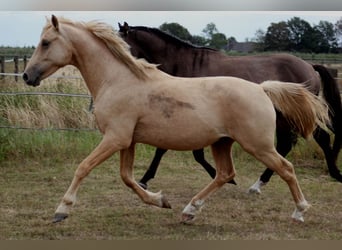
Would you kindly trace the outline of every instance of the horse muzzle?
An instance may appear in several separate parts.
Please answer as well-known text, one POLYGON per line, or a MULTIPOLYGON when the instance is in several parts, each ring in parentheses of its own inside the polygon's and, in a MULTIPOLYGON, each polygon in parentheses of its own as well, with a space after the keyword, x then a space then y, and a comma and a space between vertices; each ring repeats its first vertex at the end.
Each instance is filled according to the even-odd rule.
POLYGON ((25 83, 31 86, 39 86, 40 84, 40 74, 36 71, 31 72, 27 71, 25 71, 22 76, 24 81, 25 81, 25 83))

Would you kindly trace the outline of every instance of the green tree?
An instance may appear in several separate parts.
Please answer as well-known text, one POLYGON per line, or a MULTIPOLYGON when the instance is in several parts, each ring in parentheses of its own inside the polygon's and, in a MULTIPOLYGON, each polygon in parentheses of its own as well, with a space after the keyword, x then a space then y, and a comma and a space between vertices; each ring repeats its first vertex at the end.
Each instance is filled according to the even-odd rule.
POLYGON ((215 24, 211 22, 212 23, 207 24, 205 28, 201 31, 205 34, 205 36, 209 41, 212 38, 213 34, 218 33, 218 29, 217 29, 215 24))
POLYGON ((336 36, 338 44, 339 47, 342 48, 342 16, 335 24, 335 28, 336 36))
POLYGON ((265 48, 266 50, 281 51, 286 51, 289 49, 290 45, 290 31, 286 22, 284 21, 280 21, 282 22, 275 23, 271 23, 271 24, 268 28, 265 35, 265 48))
POLYGON ((316 33, 316 50, 321 53, 324 53, 335 52, 338 46, 338 42, 336 34, 336 30, 333 24, 327 21, 320 21, 319 24, 314 27, 314 29, 316 33))
POLYGON ((158 28, 161 30, 168 33, 173 35, 183 40, 187 41, 191 41, 192 37, 190 33, 186 28, 181 25, 177 23, 164 23, 158 28))
POLYGON ((226 49, 227 43, 227 39, 225 35, 226 34, 220 33, 217 33, 213 34, 210 41, 209 42, 209 47, 217 49, 226 49))
POLYGON ((202 31, 204 34, 207 41, 206 45, 212 48, 221 50, 222 49, 226 49, 227 43, 228 42, 226 37, 225 34, 219 32, 215 24, 214 23, 210 23, 206 25, 206 26, 202 31))
POLYGON ((314 32, 314 31, 310 24, 304 20, 299 18, 300 17, 294 17, 287 21, 287 26, 289 30, 290 34, 289 35, 290 44, 289 49, 292 50, 296 51, 309 52, 313 50, 315 46, 315 41, 313 40, 314 32))
POLYGON ((206 46, 207 44, 207 39, 205 37, 197 35, 193 35, 191 38, 190 42, 195 45, 200 46, 206 46))
POLYGON ((252 38, 252 42, 255 42, 256 44, 254 48, 256 49, 254 50, 261 51, 265 51, 266 47, 265 49, 265 42, 266 32, 261 29, 258 29, 255 34, 255 36, 256 37, 252 38))

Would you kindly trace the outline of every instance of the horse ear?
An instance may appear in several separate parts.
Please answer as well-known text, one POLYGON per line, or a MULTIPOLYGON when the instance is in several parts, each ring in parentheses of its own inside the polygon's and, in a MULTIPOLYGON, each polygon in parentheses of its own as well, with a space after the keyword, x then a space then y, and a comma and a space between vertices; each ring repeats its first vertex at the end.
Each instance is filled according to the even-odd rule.
POLYGON ((58 20, 56 16, 52 15, 51 21, 53 25, 58 32, 59 29, 59 25, 58 20))
POLYGON ((123 22, 125 23, 122 25, 119 23, 118 22, 120 32, 122 32, 127 35, 127 34, 129 30, 129 24, 128 26, 127 22, 123 22))

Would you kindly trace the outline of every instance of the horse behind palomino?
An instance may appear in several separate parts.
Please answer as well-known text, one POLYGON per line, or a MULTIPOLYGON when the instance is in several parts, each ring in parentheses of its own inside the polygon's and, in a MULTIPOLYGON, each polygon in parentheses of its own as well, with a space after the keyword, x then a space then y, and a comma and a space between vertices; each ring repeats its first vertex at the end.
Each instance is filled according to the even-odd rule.
MULTIPOLYGON (((335 134, 334 146, 330 147, 330 136, 328 132, 318 127, 314 134, 314 138, 322 149, 324 153, 330 175, 342 183, 342 176, 336 164, 342 141, 342 114, 340 93, 337 84, 326 68, 320 65, 311 65, 299 58, 288 54, 281 54, 262 56, 252 56, 232 57, 213 49, 205 47, 199 47, 183 41, 158 29, 141 26, 129 26, 125 21, 124 25, 119 25, 120 36, 130 45, 132 54, 137 57, 144 58, 150 63, 159 64, 158 68, 171 75, 183 77, 222 76, 234 76, 260 84, 268 79, 284 82, 293 82, 304 85, 317 96, 321 89, 331 111, 330 115, 332 123, 331 131, 335 134)), ((298 134, 280 113, 277 113, 277 127, 276 131, 277 141, 277 151, 284 157, 290 152, 292 147, 297 141, 298 134)), ((142 187, 147 188, 147 182, 154 177, 160 161, 163 155, 167 150, 158 148, 152 162, 147 171, 140 181, 142 187)), ((203 166, 213 179, 216 173, 214 168, 205 160, 203 149, 193 150, 194 158, 203 166)), ((249 191, 260 193, 260 188, 268 182, 274 172, 268 167, 249 191)))
POLYGON ((69 20, 52 16, 43 29, 40 41, 24 71, 23 78, 28 85, 38 86, 41 81, 63 66, 71 64, 79 69, 94 100, 95 108, 94 113, 99 129, 104 137, 92 153, 81 162, 76 171, 69 187, 55 213, 54 222, 59 222, 68 217, 71 207, 76 203, 76 194, 83 179, 97 166, 116 152, 120 151, 120 174, 123 182, 135 192, 145 203, 165 208, 172 207, 161 192, 154 193, 144 189, 135 181, 133 174, 134 155, 136 143, 145 143, 161 148, 177 150, 191 150, 205 147, 210 145, 217 170, 215 178, 186 205, 182 213, 183 222, 192 221, 210 195, 236 176, 231 154, 233 142, 238 142, 244 150, 278 174, 288 185, 295 203, 295 210, 292 216, 295 220, 304 221, 303 214, 309 206, 298 183, 292 164, 276 152, 274 144, 274 134, 276 126, 276 116, 275 107, 303 136, 309 136, 315 128, 317 123, 323 126, 328 119, 327 105, 300 85, 292 83, 265 82, 259 85, 239 78, 225 77, 180 78, 169 75, 143 60, 138 60, 131 55, 128 45, 116 33, 111 26, 100 22, 73 22, 69 20))

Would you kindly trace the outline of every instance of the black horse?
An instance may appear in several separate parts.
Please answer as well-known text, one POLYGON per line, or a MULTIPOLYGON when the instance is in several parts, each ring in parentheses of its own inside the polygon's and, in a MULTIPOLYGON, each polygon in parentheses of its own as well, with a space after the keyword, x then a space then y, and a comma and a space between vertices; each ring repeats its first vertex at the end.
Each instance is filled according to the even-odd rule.
MULTIPOLYGON (((131 27, 125 21, 124 25, 119 25, 119 31, 124 40, 130 45, 132 54, 139 58, 145 58, 148 62, 158 64, 160 69, 171 75, 185 77, 214 76, 233 76, 260 83, 268 79, 303 84, 317 96, 321 89, 324 97, 330 108, 331 126, 329 127, 335 135, 333 146, 330 145, 330 135, 318 126, 313 136, 324 152, 330 176, 342 183, 342 176, 336 164, 342 141, 342 116, 341 99, 337 83, 326 68, 320 65, 312 65, 297 57, 287 54, 279 54, 264 56, 248 56, 236 57, 228 56, 221 52, 210 48, 196 46, 181 40, 158 29, 139 26, 131 27)), ((277 113, 277 150, 283 157, 288 154, 297 141, 298 133, 292 129, 290 124, 285 121, 281 115, 277 113)), ((140 182, 141 187, 147 188, 147 182, 154 177, 161 159, 166 150, 158 148, 150 166, 140 182)), ((215 178, 216 170, 205 160, 203 149, 193 151, 194 158, 204 167, 211 177, 215 178)), ((271 169, 266 169, 258 181, 261 186, 269 181, 273 173, 271 169)))

